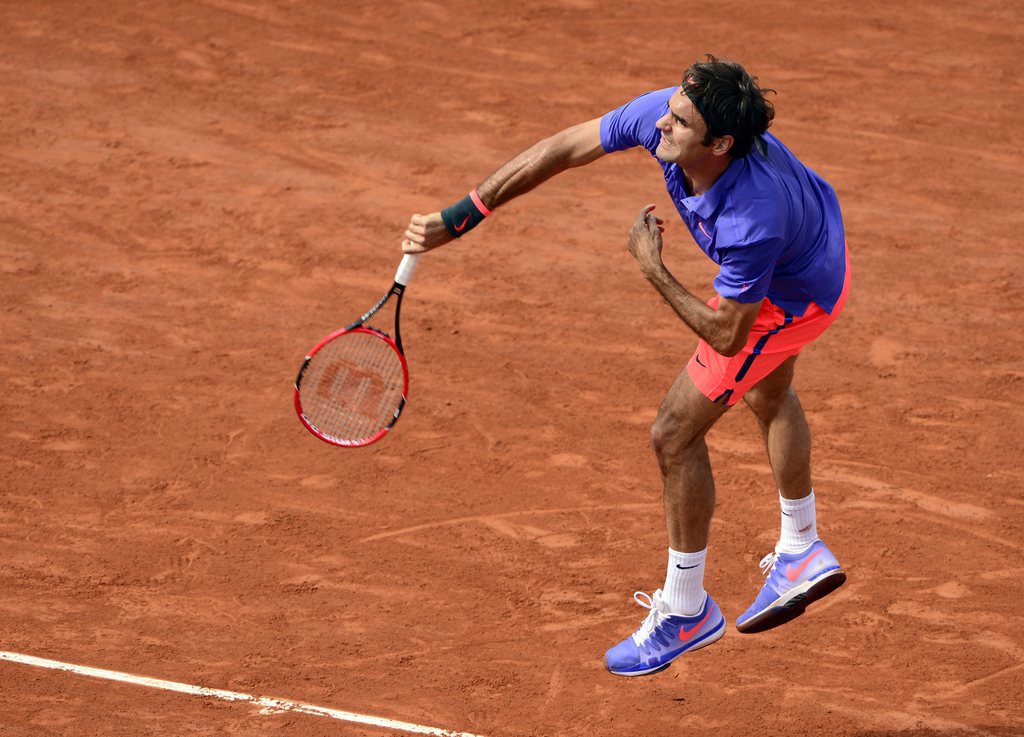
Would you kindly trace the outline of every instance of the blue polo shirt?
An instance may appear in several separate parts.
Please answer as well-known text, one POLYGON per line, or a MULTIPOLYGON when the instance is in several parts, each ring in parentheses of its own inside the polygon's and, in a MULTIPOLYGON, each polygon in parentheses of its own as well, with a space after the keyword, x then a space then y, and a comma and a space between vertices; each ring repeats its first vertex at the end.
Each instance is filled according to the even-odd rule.
MULTIPOLYGON (((832 186, 796 158, 774 135, 764 134, 765 153, 755 145, 746 157, 734 160, 708 191, 697 197, 688 192, 683 171, 677 164, 658 161, 662 168, 670 197, 699 247, 721 268, 713 286, 721 296, 748 304, 767 298, 784 310, 800 317, 812 301, 831 314, 841 293, 845 275, 845 235, 838 201, 832 186)), ((655 124, 665 113, 677 86, 642 95, 602 117, 600 127, 601 142, 607 153, 642 145, 653 155, 662 136, 655 124)))

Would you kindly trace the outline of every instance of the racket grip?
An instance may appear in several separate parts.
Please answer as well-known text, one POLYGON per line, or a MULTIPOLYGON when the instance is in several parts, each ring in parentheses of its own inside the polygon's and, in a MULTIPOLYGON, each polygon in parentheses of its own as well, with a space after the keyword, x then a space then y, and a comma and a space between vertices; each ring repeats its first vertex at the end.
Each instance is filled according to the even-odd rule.
POLYGON ((412 276, 416 266, 420 258, 421 254, 405 254, 399 266, 395 276, 395 282, 403 286, 407 285, 412 276))

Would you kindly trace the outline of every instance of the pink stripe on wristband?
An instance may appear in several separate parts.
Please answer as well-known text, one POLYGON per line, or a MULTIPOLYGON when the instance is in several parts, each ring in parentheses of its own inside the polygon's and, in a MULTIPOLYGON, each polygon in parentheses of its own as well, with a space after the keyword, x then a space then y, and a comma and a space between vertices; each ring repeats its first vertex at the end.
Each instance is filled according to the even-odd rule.
POLYGON ((470 193, 470 197, 477 208, 485 217, 490 215, 491 211, 484 204, 478 194, 478 193, 475 187, 470 193))

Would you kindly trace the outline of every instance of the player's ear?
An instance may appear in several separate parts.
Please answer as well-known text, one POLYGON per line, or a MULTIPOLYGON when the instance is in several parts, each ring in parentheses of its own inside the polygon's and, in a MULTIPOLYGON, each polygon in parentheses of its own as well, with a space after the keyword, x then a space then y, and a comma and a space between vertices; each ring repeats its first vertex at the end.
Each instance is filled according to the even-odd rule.
POLYGON ((713 141, 712 148, 714 155, 725 155, 730 149, 734 142, 733 136, 729 135, 724 135, 726 136, 716 137, 713 141))

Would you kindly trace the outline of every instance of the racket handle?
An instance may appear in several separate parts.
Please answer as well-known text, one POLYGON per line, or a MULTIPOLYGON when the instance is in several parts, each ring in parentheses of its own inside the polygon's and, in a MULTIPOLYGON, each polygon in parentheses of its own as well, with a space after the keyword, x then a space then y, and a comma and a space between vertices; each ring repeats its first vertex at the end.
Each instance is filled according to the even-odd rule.
POLYGON ((420 258, 421 254, 405 254, 397 270, 394 281, 402 286, 406 286, 411 278, 418 262, 420 258))

